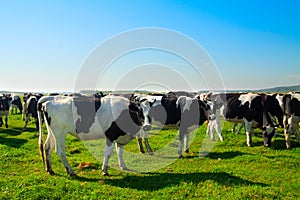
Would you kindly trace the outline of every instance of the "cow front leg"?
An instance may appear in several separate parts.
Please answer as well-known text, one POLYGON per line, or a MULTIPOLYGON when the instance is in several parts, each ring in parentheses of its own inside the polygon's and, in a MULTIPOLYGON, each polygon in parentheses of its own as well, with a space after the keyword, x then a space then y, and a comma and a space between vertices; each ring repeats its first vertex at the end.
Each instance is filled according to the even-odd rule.
POLYGON ((5 127, 8 128, 8 111, 5 116, 5 127))
POLYGON ((149 143, 148 138, 148 131, 141 130, 139 136, 144 140, 142 140, 144 143, 148 153, 151 155, 153 155, 153 151, 149 143))
POLYGON ((139 148, 139 151, 144 154, 145 152, 144 148, 143 147, 143 139, 139 136, 137 136, 137 140, 139 148))
POLYGON ((189 142, 190 134, 188 133, 184 135, 184 149, 185 153, 189 153, 189 142))
POLYGON ((184 139, 186 132, 181 130, 179 130, 179 138, 178 153, 178 157, 181 158, 183 157, 182 152, 183 145, 184 141, 184 139))
POLYGON ((247 146, 251 147, 252 145, 252 133, 253 135, 252 130, 253 132, 252 127, 252 122, 245 121, 245 125, 247 140, 247 146))
POLYGON ((150 155, 153 155, 154 154, 152 149, 149 143, 148 138, 144 138, 144 142, 147 150, 150 155))
POLYGON ((113 142, 112 142, 107 139, 106 140, 106 144, 104 154, 103 164, 102 167, 103 174, 104 176, 109 175, 108 172, 108 162, 113 150, 113 142))

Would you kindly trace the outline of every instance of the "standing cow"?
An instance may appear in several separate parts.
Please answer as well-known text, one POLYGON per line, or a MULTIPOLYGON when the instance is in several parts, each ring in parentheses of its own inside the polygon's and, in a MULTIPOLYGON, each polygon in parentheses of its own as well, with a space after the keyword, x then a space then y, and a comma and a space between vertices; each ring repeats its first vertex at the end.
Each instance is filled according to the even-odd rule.
POLYGON ((0 127, 2 127, 3 123, 3 118, 2 118, 4 115, 5 119, 5 127, 8 128, 8 121, 9 105, 9 101, 10 101, 9 97, 5 94, 1 95, 0 96, 0 127))
POLYGON ((30 120, 32 117, 35 121, 37 131, 39 128, 38 116, 37 105, 38 100, 44 95, 40 94, 35 94, 29 93, 24 95, 24 104, 23 115, 26 116, 25 123, 23 129, 25 131, 30 120))
POLYGON ((10 102, 9 100, 10 108, 10 113, 13 114, 15 110, 15 114, 16 112, 17 114, 19 109, 19 113, 22 113, 23 108, 20 96, 16 94, 11 94, 7 95, 10 97, 10 102))
POLYGON ((264 146, 269 147, 271 146, 271 140, 275 133, 275 126, 270 115, 278 117, 278 121, 282 121, 282 110, 275 96, 265 94, 243 93, 227 93, 223 94, 210 94, 207 98, 211 103, 213 108, 213 112, 217 115, 215 120, 209 122, 208 132, 213 135, 214 128, 220 136, 221 133, 220 118, 221 115, 225 120, 232 122, 244 123, 247 137, 247 145, 252 146, 253 125, 257 125, 258 127, 262 129, 262 134, 264 141, 264 146))
POLYGON ((46 171, 53 175, 51 160, 51 153, 54 147, 55 147, 57 155, 59 156, 65 167, 69 175, 73 176, 75 174, 68 162, 66 156, 66 147, 65 140, 68 133, 77 138, 84 140, 97 140, 102 138, 106 138, 106 144, 102 169, 105 176, 108 174, 107 168, 109 159, 113 149, 113 143, 116 142, 117 154, 118 154, 119 164, 122 169, 127 169, 122 156, 123 150, 123 146, 130 142, 139 131, 143 123, 143 117, 140 109, 136 104, 132 103, 127 99, 121 97, 111 96, 107 96, 102 98, 94 97, 53 97, 45 96, 40 99, 38 103, 38 113, 40 125, 39 132, 40 130, 39 142, 40 150, 43 161, 46 159, 46 171), (42 116, 43 114, 48 133, 44 146, 42 140, 43 134, 41 126, 42 116))
POLYGON ((287 149, 291 149, 292 147, 291 148, 290 138, 291 134, 295 133, 297 137, 299 144, 300 142, 299 124, 300 120, 300 94, 296 93, 291 93, 293 94, 287 94, 283 96, 283 100, 284 118, 283 122, 284 126, 284 133, 286 141, 286 145, 287 149))
MULTIPOLYGON (((188 147, 189 137, 190 132, 194 130, 204 123, 209 117, 211 111, 209 106, 205 103, 199 99, 186 96, 178 96, 173 92, 168 92, 170 93, 161 96, 157 95, 154 96, 150 95, 145 97, 141 96, 139 100, 138 100, 141 106, 145 120, 145 124, 153 124, 158 126, 171 125, 175 125, 179 126, 179 137, 178 156, 182 158, 182 149, 184 145, 185 153, 189 151, 188 147)), ((144 137, 146 147, 148 151, 152 150, 148 142, 146 133, 144 137)), ((144 151, 140 137, 138 144, 141 152, 145 152, 144 151)))

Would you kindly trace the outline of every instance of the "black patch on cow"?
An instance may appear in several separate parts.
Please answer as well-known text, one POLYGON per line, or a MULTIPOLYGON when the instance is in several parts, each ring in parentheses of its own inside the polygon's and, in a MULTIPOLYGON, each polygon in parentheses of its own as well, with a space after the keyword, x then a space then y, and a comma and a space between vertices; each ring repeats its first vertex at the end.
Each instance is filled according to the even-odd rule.
POLYGON ((27 105, 27 111, 26 116, 28 116, 28 114, 31 114, 33 118, 37 119, 38 115, 37 110, 37 102, 38 102, 36 97, 33 97, 29 98, 26 107, 27 105))
POLYGON ((48 112, 44 112, 45 120, 46 120, 48 125, 50 126, 51 124, 51 118, 48 114, 48 112))
POLYGON ((142 112, 139 107, 138 107, 133 103, 131 103, 128 108, 130 108, 122 111, 117 119, 113 122, 109 128, 105 133, 106 137, 112 142, 118 139, 119 136, 123 136, 127 134, 133 135, 137 134, 140 129, 140 127, 142 124, 143 119, 142 118, 142 112))
POLYGON ((76 123, 75 121, 76 129, 77 133, 88 133, 91 126, 94 123, 96 114, 101 105, 101 98, 91 97, 86 97, 83 96, 79 97, 74 97, 74 104, 77 109, 77 113, 80 117, 80 119, 77 119, 76 123))

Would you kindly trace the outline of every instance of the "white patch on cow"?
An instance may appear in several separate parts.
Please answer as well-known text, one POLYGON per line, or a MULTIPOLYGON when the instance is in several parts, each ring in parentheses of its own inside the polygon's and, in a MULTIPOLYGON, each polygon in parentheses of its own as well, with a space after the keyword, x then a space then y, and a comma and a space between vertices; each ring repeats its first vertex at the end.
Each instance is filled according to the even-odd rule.
POLYGON ((278 101, 281 108, 283 108, 283 95, 277 94, 276 97, 277 101, 278 101))
POLYGON ((241 94, 239 98, 237 99, 240 100, 242 105, 243 105, 248 102, 249 102, 249 108, 251 107, 251 103, 254 98, 260 95, 257 94, 249 93, 245 94, 241 94))
POLYGON ((182 112, 186 110, 189 110, 191 105, 193 101, 194 100, 195 100, 194 98, 183 96, 179 96, 181 97, 178 97, 176 104, 177 108, 179 105, 184 107, 181 108, 182 112))
POLYGON ((296 98, 299 102, 300 100, 300 94, 296 93, 298 94, 291 94, 292 98, 296 98))

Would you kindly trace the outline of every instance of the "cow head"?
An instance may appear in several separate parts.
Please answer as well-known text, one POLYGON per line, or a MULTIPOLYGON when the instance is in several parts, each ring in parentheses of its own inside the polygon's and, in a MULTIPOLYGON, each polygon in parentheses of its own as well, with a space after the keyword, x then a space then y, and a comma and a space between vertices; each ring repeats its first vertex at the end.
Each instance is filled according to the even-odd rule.
POLYGON ((265 147, 271 147, 271 143, 272 139, 275 134, 276 129, 275 128, 273 125, 266 125, 268 126, 264 126, 262 129, 262 132, 264 144, 265 147))
POLYGON ((144 131, 148 131, 151 130, 151 118, 149 113, 151 108, 155 102, 156 100, 155 98, 151 98, 151 96, 141 97, 143 96, 137 96, 135 99, 135 100, 140 107, 142 112, 142 115, 144 119, 144 124, 143 122, 142 128, 144 131))
POLYGON ((130 116, 132 120, 136 125, 141 126, 143 127, 144 125, 144 118, 142 110, 140 106, 132 102, 129 105, 129 110, 130 116))

